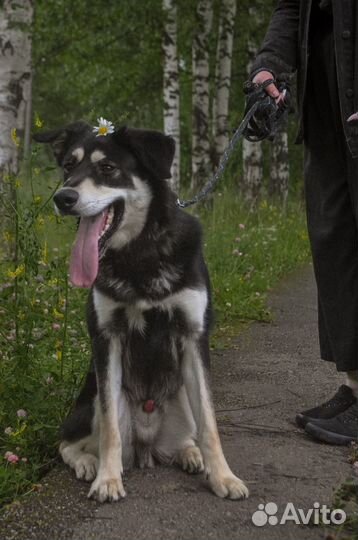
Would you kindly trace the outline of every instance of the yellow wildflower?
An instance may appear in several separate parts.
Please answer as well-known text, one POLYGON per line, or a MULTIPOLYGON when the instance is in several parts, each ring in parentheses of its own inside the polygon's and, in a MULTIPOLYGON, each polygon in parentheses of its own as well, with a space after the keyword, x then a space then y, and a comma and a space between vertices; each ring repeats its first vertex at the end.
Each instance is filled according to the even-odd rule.
POLYGON ((42 201, 42 197, 40 196, 35 196, 34 199, 34 203, 36 204, 40 204, 42 201))
MULTIPOLYGON (((44 218, 42 217, 38 217, 36 221, 36 224, 38 228, 42 228, 45 222, 44 218)), ((46 255, 46 259, 43 260, 47 260, 47 253, 46 255)))
POLYGON ((55 308, 53 310, 53 314, 55 318, 59 319, 63 319, 64 318, 64 314, 60 312, 55 308))
POLYGON ((17 178, 16 177, 14 184, 16 189, 19 189, 21 186, 22 185, 20 180, 17 178))
POLYGON ((6 243, 11 243, 13 239, 13 236, 10 231, 5 231, 3 234, 3 238, 6 243))
POLYGON ((19 277, 24 274, 25 270, 25 266, 24 264, 20 264, 14 271, 8 270, 7 272, 7 276, 12 279, 15 279, 19 277))
POLYGON ((16 128, 12 128, 11 131, 11 138, 14 144, 18 147, 20 146, 20 140, 17 134, 17 132, 16 128))
POLYGON ((11 437, 16 437, 23 433, 26 430, 27 426, 26 422, 23 422, 20 426, 18 430, 14 431, 11 433, 11 437))
POLYGON ((62 352, 61 350, 57 350, 56 353, 57 360, 60 361, 62 360, 62 352))
POLYGON ((43 120, 41 119, 37 113, 36 112, 35 121, 35 126, 38 128, 42 128, 44 124, 43 120))
MULTIPOLYGON (((40 264, 42 264, 46 265, 48 261, 48 250, 47 241, 45 241, 44 244, 42 252, 42 257, 40 261, 39 260, 40 264)), ((42 227, 41 226, 45 223, 44 222, 43 218, 39 218, 37 220, 38 226, 42 227), (42 219, 42 223, 41 220, 42 219)))

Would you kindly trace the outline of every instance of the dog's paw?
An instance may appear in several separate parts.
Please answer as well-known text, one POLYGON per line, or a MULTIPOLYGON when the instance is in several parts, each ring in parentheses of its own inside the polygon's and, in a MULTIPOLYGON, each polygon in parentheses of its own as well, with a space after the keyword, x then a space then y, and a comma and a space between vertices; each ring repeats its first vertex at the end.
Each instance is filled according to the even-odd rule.
POLYGON ((230 471, 229 473, 222 475, 210 475, 209 480, 211 488, 216 495, 222 498, 237 499, 243 499, 248 497, 249 492, 243 481, 238 478, 230 471))
POLYGON ((181 466, 183 470, 191 474, 201 473, 204 469, 204 465, 202 455, 199 448, 196 446, 191 446, 181 450, 178 454, 177 459, 178 462, 181 466))
POLYGON ((92 454, 86 453, 82 453, 76 461, 74 465, 75 472, 78 479, 83 479, 87 481, 92 481, 96 476, 98 468, 98 458, 92 454))
POLYGON ((100 502, 111 501, 117 501, 121 498, 124 498, 126 495, 123 485, 121 477, 115 478, 106 478, 98 474, 97 477, 93 482, 91 486, 90 490, 88 494, 88 498, 93 498, 100 502))

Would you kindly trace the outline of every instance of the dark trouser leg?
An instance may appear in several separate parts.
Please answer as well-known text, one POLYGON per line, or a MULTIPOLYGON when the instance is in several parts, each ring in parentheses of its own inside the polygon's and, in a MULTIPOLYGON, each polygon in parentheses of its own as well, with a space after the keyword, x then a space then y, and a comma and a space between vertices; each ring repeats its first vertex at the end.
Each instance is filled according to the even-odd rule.
POLYGON ((358 169, 357 160, 352 159, 346 146, 340 117, 334 57, 333 33, 322 31, 320 35, 315 35, 309 69, 307 95, 305 111, 305 184, 307 207, 307 220, 319 297, 319 333, 322 358, 336 363, 338 371, 358 370, 358 235, 357 231, 358 201, 358 169))

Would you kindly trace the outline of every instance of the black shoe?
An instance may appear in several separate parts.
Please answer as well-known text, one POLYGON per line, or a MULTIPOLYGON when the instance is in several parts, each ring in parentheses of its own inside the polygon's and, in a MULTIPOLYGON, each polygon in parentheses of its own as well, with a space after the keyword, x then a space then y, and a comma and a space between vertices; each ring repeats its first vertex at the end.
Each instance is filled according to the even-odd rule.
POLYGON ((335 395, 328 401, 317 407, 304 411, 296 415, 296 422, 300 428, 304 428, 308 422, 310 422, 321 419, 329 419, 333 418, 346 410, 357 401, 353 393, 351 388, 345 385, 341 385, 335 395))
POLYGON ((331 419, 326 419, 314 420, 306 424, 305 431, 317 439, 331 444, 346 445, 352 442, 358 442, 358 401, 345 411, 331 419))

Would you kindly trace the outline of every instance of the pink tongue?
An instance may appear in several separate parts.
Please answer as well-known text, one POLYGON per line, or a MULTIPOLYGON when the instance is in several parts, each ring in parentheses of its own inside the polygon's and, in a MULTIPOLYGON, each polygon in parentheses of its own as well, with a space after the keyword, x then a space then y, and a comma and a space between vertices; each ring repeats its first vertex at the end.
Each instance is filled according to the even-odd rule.
POLYGON ((72 250, 70 266, 70 279, 73 285, 80 287, 87 288, 91 287, 97 276, 99 263, 99 252, 98 248, 99 236, 105 225, 107 214, 107 210, 99 215, 94 217, 82 217, 80 223, 75 242, 72 250))

